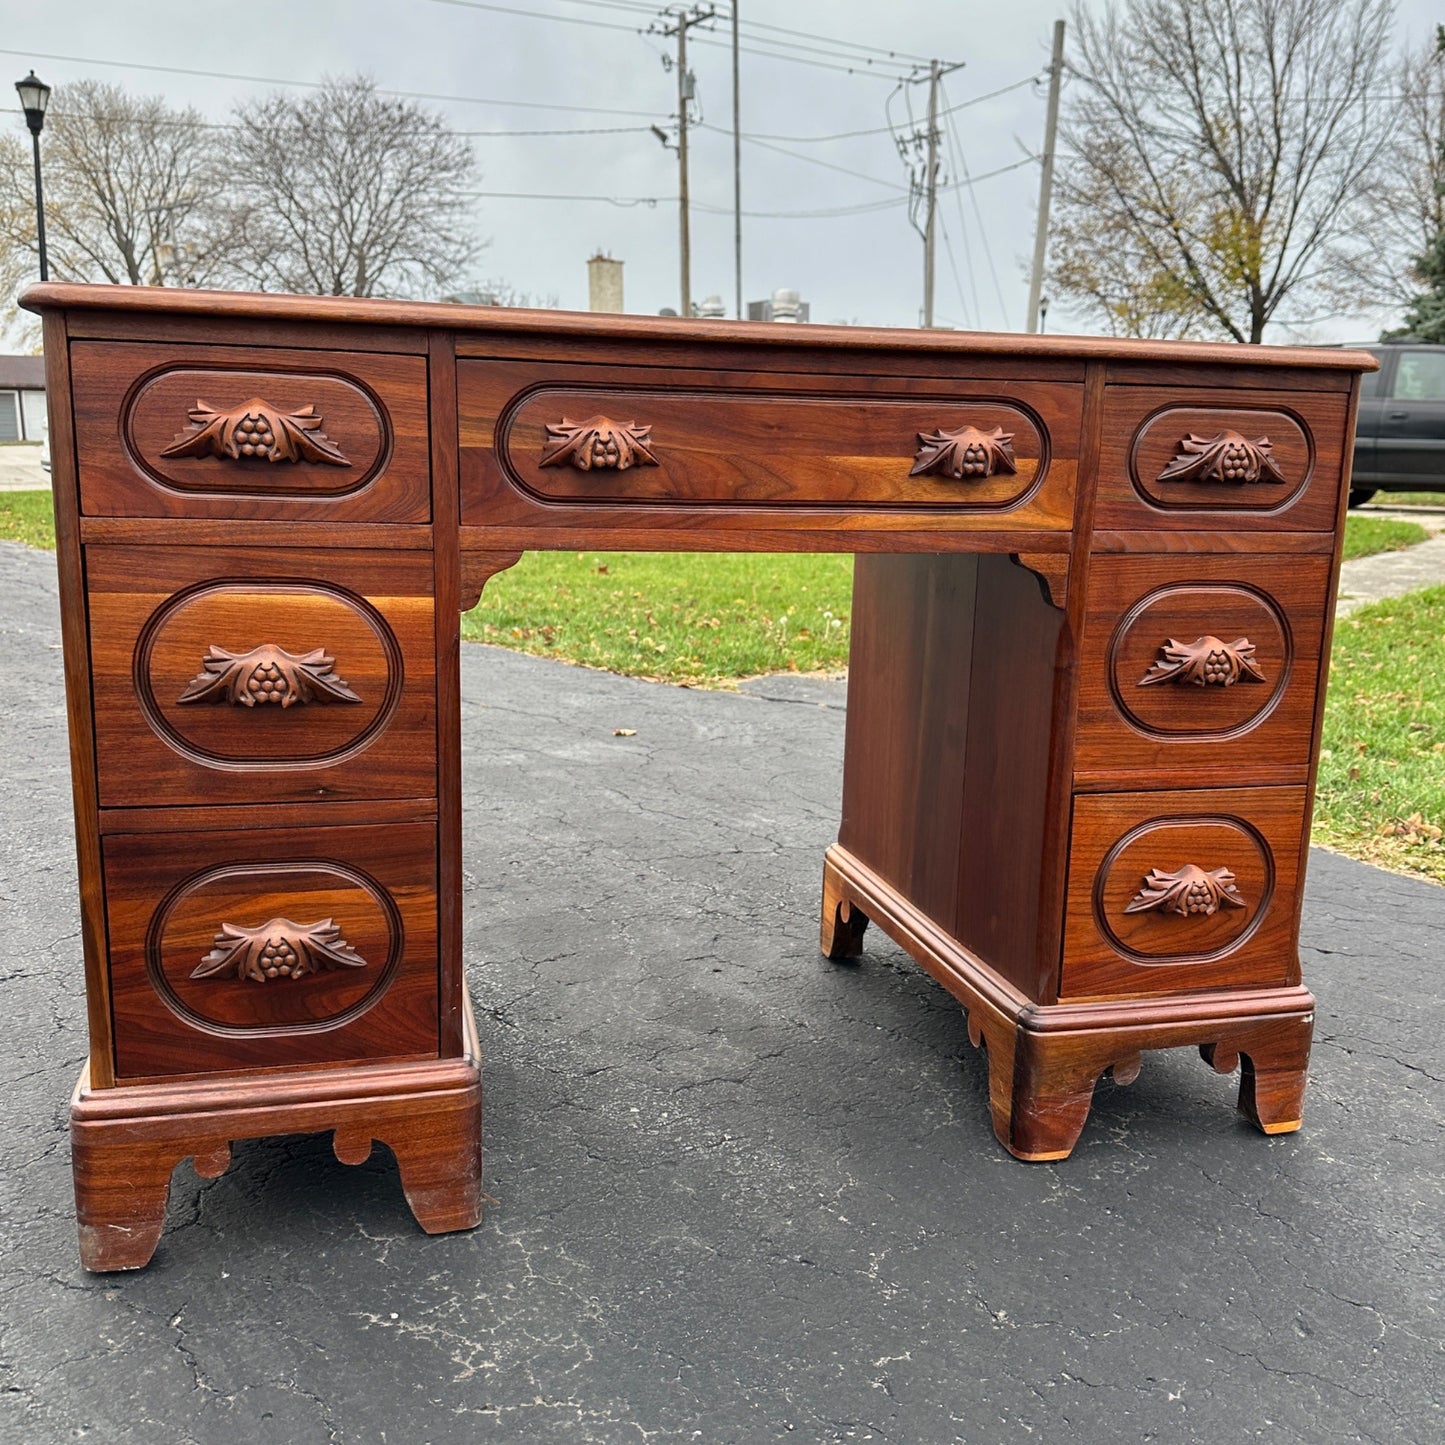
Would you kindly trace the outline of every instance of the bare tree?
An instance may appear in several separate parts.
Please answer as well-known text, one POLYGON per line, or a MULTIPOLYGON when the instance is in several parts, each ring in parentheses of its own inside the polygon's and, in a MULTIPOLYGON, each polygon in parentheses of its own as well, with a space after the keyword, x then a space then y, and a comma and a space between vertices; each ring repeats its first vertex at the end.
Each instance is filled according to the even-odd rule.
MULTIPOLYGON (((1054 254, 1054 282, 1097 307, 1099 298, 1077 280, 1091 271, 1079 247, 1112 247, 1133 268, 1141 286, 1179 300, 1209 332, 1258 343, 1270 322, 1307 320, 1311 307, 1338 304, 1331 284, 1370 239, 1359 219, 1369 176, 1391 143, 1394 107, 1382 98, 1393 0, 1113 0, 1100 15, 1074 7, 1073 86, 1062 128, 1073 155, 1060 184, 1061 235, 1054 254)), ((1141 317, 1155 314, 1148 305, 1133 308, 1141 317)))
POLYGON ((1421 279, 1417 263, 1445 228, 1445 29, 1443 25, 1422 49, 1400 59, 1395 88, 1399 98, 1398 124, 1392 133, 1390 149, 1366 181, 1362 242, 1340 281, 1347 292, 1386 305, 1407 306, 1418 294, 1421 279))
MULTIPOLYGON (((56 89, 47 117, 44 162, 48 260, 55 279, 150 285, 203 284, 220 276, 226 264, 226 238, 217 231, 215 201, 220 184, 218 133, 195 109, 174 110, 158 97, 133 97, 113 85, 84 81, 56 89)), ((19 142, 1 152, 0 247, 10 255, 36 253, 33 185, 29 147, 19 142)))
POLYGON ((302 98, 278 95, 239 106, 228 159, 228 189, 241 248, 236 266, 246 281, 265 289, 357 296, 433 294, 458 282, 480 249, 471 218, 468 188, 475 167, 469 144, 448 130, 442 119, 421 107, 383 98, 369 78, 328 80, 322 88, 302 98))

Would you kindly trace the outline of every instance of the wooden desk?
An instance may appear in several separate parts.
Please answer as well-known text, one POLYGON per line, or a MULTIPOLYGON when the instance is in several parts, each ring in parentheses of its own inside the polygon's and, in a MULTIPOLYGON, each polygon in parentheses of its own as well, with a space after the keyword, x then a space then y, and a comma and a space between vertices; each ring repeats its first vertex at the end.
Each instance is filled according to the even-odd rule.
POLYGON ((82 1261, 93 1270, 144 1266, 157 1244, 173 1165, 219 1175, 235 1138, 333 1130, 337 1157, 358 1163, 380 1139, 395 1152, 411 1209, 429 1232, 471 1227, 479 1217, 480 1082, 461 951, 458 616, 526 548, 857 552, 842 828, 824 863, 822 950, 856 956, 871 919, 959 999, 988 1054, 995 1133, 1020 1159, 1062 1159, 1080 1134, 1097 1077, 1132 1078, 1144 1050, 1195 1044, 1217 1070, 1241 1069, 1240 1107, 1267 1133, 1298 1128, 1313 1015, 1295 946, 1359 373, 1372 358, 1344 352, 690 322, 52 284, 25 298, 44 317, 91 1050, 71 1111, 82 1261))

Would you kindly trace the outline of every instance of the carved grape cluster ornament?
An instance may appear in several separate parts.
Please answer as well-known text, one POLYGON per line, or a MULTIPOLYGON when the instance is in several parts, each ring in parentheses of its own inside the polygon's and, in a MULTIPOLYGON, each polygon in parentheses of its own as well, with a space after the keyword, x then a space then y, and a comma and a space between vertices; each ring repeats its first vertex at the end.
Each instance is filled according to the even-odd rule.
POLYGON ((569 463, 578 470, 608 469, 625 470, 635 465, 659 465, 652 451, 651 426, 632 422, 618 424, 603 416, 596 416, 577 424, 564 416, 560 423, 546 423, 546 438, 539 466, 546 467, 569 463))
POLYGON ((295 979, 333 969, 366 967, 367 961, 342 937, 341 930, 330 917, 310 924, 299 924, 284 918, 274 918, 257 928, 247 929, 223 922, 214 939, 214 947, 191 974, 192 979, 226 977, 263 982, 283 978, 295 979))
POLYGON ((1158 657, 1137 685, 1142 687, 1164 682, 1205 686, 1231 686, 1239 682, 1263 682, 1267 680, 1254 658, 1255 646, 1245 637, 1227 643, 1212 635, 1206 635, 1187 645, 1170 638, 1160 649, 1158 657))
POLYGON ((229 410, 218 410, 199 399, 189 413, 190 424, 160 455, 167 457, 217 457, 237 460, 255 458, 273 462, 303 462, 343 466, 352 465, 322 429, 322 418, 311 405, 288 414, 255 397, 229 410))
POLYGON ((1206 871, 1192 863, 1172 872, 1152 868, 1145 878, 1143 887, 1125 908, 1127 914, 1149 911, 1173 912, 1183 916, 1214 915, 1222 904, 1237 908, 1247 907, 1247 902, 1237 890, 1233 873, 1224 867, 1206 871))
POLYGON ((359 703, 363 700, 334 671, 335 658, 319 647, 305 654, 293 654, 273 644, 264 644, 239 655, 211 644, 203 661, 203 671, 190 682, 177 701, 181 703, 226 702, 250 708, 275 704, 285 709, 299 703, 359 703))
POLYGON ((1158 482, 1281 483, 1286 479, 1272 456, 1272 444, 1267 436, 1249 440, 1237 431, 1226 430, 1211 438, 1204 438, 1191 433, 1183 439, 1175 456, 1159 475, 1158 482))
POLYGON ((953 431, 941 430, 930 433, 918 433, 919 447, 910 477, 932 473, 960 480, 981 480, 998 473, 1016 473, 1017 467, 1012 447, 1013 433, 1005 433, 996 425, 989 433, 971 425, 953 431))

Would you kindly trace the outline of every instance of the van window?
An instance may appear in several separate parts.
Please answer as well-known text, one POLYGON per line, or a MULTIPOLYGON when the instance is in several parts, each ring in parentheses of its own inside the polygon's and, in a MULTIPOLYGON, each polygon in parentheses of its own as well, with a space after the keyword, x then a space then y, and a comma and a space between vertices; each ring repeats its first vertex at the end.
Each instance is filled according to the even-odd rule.
POLYGON ((1362 399, 1376 396, 1379 391, 1380 371, 1361 374, 1360 395, 1362 399))
POLYGON ((1406 350, 1398 357, 1393 395, 1398 400, 1445 401, 1445 348, 1428 350, 1406 350))

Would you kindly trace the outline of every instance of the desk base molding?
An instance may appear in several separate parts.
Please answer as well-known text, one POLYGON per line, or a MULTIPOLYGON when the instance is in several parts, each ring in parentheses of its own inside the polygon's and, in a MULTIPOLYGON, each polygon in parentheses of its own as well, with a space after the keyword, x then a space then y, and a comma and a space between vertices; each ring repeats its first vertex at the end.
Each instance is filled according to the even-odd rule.
POLYGON ((971 1043, 984 1046, 988 1055, 990 1104, 995 1135, 1015 1158, 1036 1162, 1066 1159, 1083 1131, 1098 1079, 1108 1071, 1118 1084, 1133 1082, 1145 1051, 1194 1045, 1220 1074, 1240 1069, 1239 1111, 1265 1134, 1291 1133, 1299 1128, 1314 1019, 1314 997, 1303 987, 1238 990, 1126 1000, 1050 1004, 1034 1002, 1001 978, 848 851, 835 845, 826 854, 820 944, 825 957, 840 961, 861 956, 866 925, 873 921, 965 1007, 971 1043))
POLYGON ((70 1129, 81 1260, 87 1270, 101 1272, 141 1269, 151 1260, 163 1230, 172 1174, 176 1165, 189 1157, 201 1178, 217 1178, 228 1170, 234 1140, 332 1132, 334 1152, 343 1164, 360 1164, 370 1156, 374 1141, 386 1144, 396 1158, 404 1195, 420 1227, 430 1235, 474 1228, 481 1218, 481 1087, 475 1026, 466 1009, 466 1054, 459 1059, 237 1076, 224 1080, 91 1088, 86 1068, 71 1099, 70 1129))

